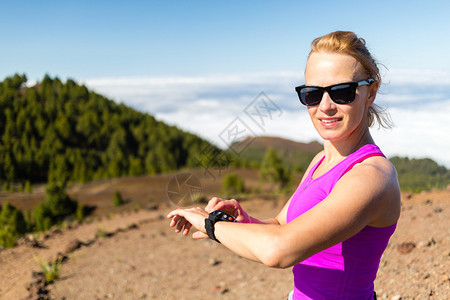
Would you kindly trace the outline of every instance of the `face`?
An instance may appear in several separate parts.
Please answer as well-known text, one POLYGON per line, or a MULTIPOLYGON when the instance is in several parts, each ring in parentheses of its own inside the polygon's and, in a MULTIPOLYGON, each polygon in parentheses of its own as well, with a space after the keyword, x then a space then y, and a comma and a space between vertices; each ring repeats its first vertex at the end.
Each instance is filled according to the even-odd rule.
MULTIPOLYGON (((357 88, 355 100, 348 104, 337 104, 333 102, 327 92, 324 92, 322 99, 319 105, 306 107, 310 116, 314 126, 323 139, 333 141, 363 134, 368 128, 367 114, 369 106, 373 103, 376 93, 376 83, 369 86, 361 86, 357 88)), ((305 72, 305 84, 311 86, 317 86, 324 87, 340 83, 364 80, 369 78, 364 74, 363 69, 359 62, 354 58, 348 55, 318 52, 310 54, 305 72)))

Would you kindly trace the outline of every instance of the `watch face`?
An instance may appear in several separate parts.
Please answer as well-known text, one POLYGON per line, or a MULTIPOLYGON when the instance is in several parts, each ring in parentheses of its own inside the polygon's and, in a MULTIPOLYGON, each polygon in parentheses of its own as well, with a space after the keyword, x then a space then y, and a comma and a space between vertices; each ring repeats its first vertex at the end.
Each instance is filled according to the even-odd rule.
POLYGON ((219 221, 223 221, 234 222, 235 220, 235 218, 231 215, 228 214, 221 211, 215 211, 211 213, 214 215, 216 222, 219 221))

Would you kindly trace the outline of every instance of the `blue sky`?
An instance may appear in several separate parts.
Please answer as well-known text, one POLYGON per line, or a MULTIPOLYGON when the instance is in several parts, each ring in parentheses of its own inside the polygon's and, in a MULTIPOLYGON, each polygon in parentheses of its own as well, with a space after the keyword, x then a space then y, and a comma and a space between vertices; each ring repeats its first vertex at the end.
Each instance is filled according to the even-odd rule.
POLYGON ((282 109, 283 115, 267 123, 263 130, 254 132, 259 135, 277 135, 301 141, 318 140, 303 107, 299 106, 293 90, 294 86, 303 83, 303 72, 311 39, 335 30, 352 30, 365 39, 371 52, 387 68, 381 68, 385 84, 377 101, 389 109, 396 125, 392 131, 375 131, 374 136, 387 154, 420 157, 429 156, 450 168, 450 161, 446 152, 450 145, 447 125, 450 113, 450 4, 445 1, 182 1, 0 1, 0 25, 3 29, 0 51, 0 78, 17 73, 26 73, 31 82, 41 79, 47 73, 62 79, 71 78, 113 99, 154 115, 158 118, 187 130, 195 132, 220 145, 220 133, 238 117, 245 121, 245 109, 262 91, 282 109))
POLYGON ((201 75, 213 73, 225 73, 294 70, 302 67, 310 41, 316 37, 338 29, 354 31, 366 39, 372 51, 379 60, 390 68, 449 68, 450 32, 450 4, 445 1, 227 1, 43 1, 2 1, 0 12, 0 23, 3 29, 0 56, 2 77, 18 72, 26 72, 31 80, 39 79, 47 72, 62 78, 71 77, 78 80, 86 78, 120 76, 201 75))

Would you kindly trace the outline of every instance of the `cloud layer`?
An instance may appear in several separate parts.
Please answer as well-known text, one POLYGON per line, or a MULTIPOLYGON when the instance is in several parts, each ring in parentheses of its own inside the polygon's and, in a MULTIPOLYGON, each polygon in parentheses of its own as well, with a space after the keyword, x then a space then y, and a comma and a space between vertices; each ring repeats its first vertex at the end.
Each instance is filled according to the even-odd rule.
MULTIPOLYGON (((231 140, 224 137, 234 130, 241 128, 242 134, 279 136, 298 141, 306 142, 320 139, 312 126, 306 110, 299 102, 293 87, 303 83, 303 74, 299 72, 275 72, 271 73, 226 74, 191 77, 134 77, 90 79, 83 81, 88 87, 118 102, 122 102, 141 111, 150 113, 161 120, 197 134, 225 148, 231 140)), ((395 124, 393 130, 371 130, 376 141, 388 156, 399 155, 419 158, 428 156, 450 169, 450 158, 446 153, 450 146, 447 123, 450 119, 450 72, 438 70, 393 70, 384 76, 381 92, 377 97, 377 102, 388 109, 395 124)))

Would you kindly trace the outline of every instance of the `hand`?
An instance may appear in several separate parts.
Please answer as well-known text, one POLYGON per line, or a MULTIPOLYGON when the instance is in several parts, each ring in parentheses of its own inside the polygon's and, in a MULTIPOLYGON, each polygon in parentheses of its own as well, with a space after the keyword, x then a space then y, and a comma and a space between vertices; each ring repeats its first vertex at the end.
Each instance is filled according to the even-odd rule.
POLYGON ((170 223, 170 227, 176 227, 175 233, 183 231, 183 235, 188 235, 190 230, 192 226, 200 231, 193 233, 193 238, 197 239, 208 238, 204 225, 205 220, 209 214, 204 210, 198 207, 194 208, 184 209, 177 209, 173 211, 168 214, 167 218, 172 218, 170 223))
POLYGON ((220 210, 229 214, 233 215, 236 219, 237 222, 244 223, 251 223, 251 217, 246 213, 237 200, 233 199, 229 200, 222 199, 217 197, 213 197, 208 203, 205 209, 208 213, 216 210, 220 210))

